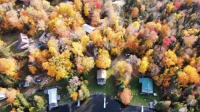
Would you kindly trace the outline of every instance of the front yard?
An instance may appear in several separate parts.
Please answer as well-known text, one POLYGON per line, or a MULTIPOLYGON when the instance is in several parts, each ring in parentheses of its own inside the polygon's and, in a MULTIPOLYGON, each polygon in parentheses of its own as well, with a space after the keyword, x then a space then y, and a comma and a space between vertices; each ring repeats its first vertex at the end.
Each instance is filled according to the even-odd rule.
MULTIPOLYGON (((105 85, 101 85, 103 86, 97 84, 97 80, 96 78, 97 72, 97 68, 94 68, 88 75, 88 79, 89 85, 88 83, 88 88, 91 94, 98 92, 99 93, 103 93, 101 94, 107 93, 105 94, 111 96, 115 96, 117 95, 117 91, 115 87, 115 80, 114 76, 111 75, 113 70, 109 69, 107 71, 108 78, 105 85)), ((143 105, 144 106, 148 106, 150 101, 159 100, 160 100, 162 96, 160 91, 159 87, 157 87, 154 83, 153 89, 154 93, 157 93, 157 96, 150 95, 146 94, 140 94, 141 88, 141 83, 139 83, 139 78, 135 77, 134 76, 130 84, 130 88, 132 92, 133 96, 133 98, 130 103, 130 105, 139 106, 143 105)))
POLYGON ((87 77, 89 83, 88 86, 87 86, 90 92, 90 94, 93 94, 98 92, 99 93, 105 94, 111 96, 116 96, 117 94, 117 92, 115 88, 115 81, 114 76, 110 75, 112 74, 112 70, 110 69, 107 70, 107 77, 106 84, 104 85, 98 85, 97 82, 97 78, 96 80, 97 74, 97 68, 93 68, 95 69, 92 69, 89 73, 87 77))
POLYGON ((131 89, 133 96, 133 98, 130 104, 133 105, 139 106, 143 105, 144 106, 148 106, 150 101, 159 100, 160 100, 162 95, 161 94, 160 89, 154 84, 153 88, 153 92, 158 94, 156 95, 158 96, 154 96, 151 94, 152 95, 144 94, 140 94, 141 90, 141 83, 139 83, 139 79, 137 78, 133 78, 130 85, 131 85, 131 89))

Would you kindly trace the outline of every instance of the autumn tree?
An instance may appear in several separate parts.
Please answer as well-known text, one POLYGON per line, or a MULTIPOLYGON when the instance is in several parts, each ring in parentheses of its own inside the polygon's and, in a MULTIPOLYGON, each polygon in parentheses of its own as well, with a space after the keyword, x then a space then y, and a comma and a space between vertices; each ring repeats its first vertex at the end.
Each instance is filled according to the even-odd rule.
POLYGON ((59 56, 54 56, 47 61, 48 62, 43 62, 42 65, 43 69, 47 70, 47 72, 48 70, 47 75, 54 77, 56 77, 56 80, 60 80, 60 79, 65 77, 69 77, 69 74, 74 72, 70 69, 74 66, 73 64, 70 60, 70 58, 71 52, 68 50, 67 50, 65 51, 61 54, 57 55, 59 56))
POLYGON ((170 107, 171 101, 159 101, 156 105, 156 107, 155 105, 156 110, 160 111, 168 109, 170 107))
POLYGON ((130 64, 125 61, 119 61, 114 65, 113 69, 114 67, 115 76, 117 79, 121 79, 120 78, 124 79, 125 83, 125 85, 129 85, 128 84, 132 77, 131 76, 133 69, 132 71, 132 67, 131 64, 130 64))
POLYGON ((195 83, 199 82, 199 78, 200 80, 199 75, 195 67, 190 66, 192 65, 187 65, 184 69, 184 71, 187 75, 188 73, 189 78, 189 82, 194 83, 195 83))
POLYGON ((102 47, 103 43, 103 38, 101 34, 100 30, 95 30, 90 33, 90 38, 95 44, 96 45, 99 47, 102 47))
POLYGON ((17 66, 16 61, 12 59, 0 58, 0 73, 1 73, 12 76, 16 75, 17 66))
POLYGON ((30 72, 32 73, 30 74, 35 74, 37 70, 37 68, 35 66, 31 65, 28 67, 30 72))
POLYGON ((176 55, 173 51, 169 50, 167 51, 166 51, 164 56, 165 56, 163 60, 166 66, 169 67, 173 65, 177 64, 177 62, 178 60, 176 55))
POLYGON ((89 72, 94 66, 95 65, 93 57, 86 57, 82 60, 82 64, 85 69, 86 72, 89 72))
POLYGON ((141 62, 140 65, 139 72, 144 73, 146 72, 149 66, 149 63, 147 57, 143 57, 141 62))
POLYGON ((7 98, 6 101, 8 104, 11 104, 15 99, 18 92, 16 91, 18 90, 12 89, 9 90, 9 88, 6 92, 6 94, 5 94, 7 98))
POLYGON ((83 45, 82 47, 81 43, 77 42, 73 42, 72 45, 72 49, 71 49, 74 54, 76 55, 83 56, 83 45))
POLYGON ((187 85, 189 82, 189 76, 184 72, 179 71, 178 74, 178 81, 183 87, 187 87, 187 85))
POLYGON ((78 96, 78 92, 73 92, 70 97, 75 101, 77 101, 78 96))
POLYGON ((100 68, 105 69, 109 67, 110 67, 111 63, 110 55, 109 54, 107 50, 103 49, 99 49, 98 54, 98 56, 95 62, 97 67, 100 68))
POLYGON ((123 104, 127 105, 128 104, 129 104, 133 97, 132 96, 131 90, 127 88, 124 90, 124 91, 119 93, 120 98, 123 104))
POLYGON ((45 108, 45 102, 43 98, 41 96, 35 95, 34 98, 34 102, 36 103, 36 107, 33 108, 35 108, 35 112, 40 112, 44 110, 45 108))

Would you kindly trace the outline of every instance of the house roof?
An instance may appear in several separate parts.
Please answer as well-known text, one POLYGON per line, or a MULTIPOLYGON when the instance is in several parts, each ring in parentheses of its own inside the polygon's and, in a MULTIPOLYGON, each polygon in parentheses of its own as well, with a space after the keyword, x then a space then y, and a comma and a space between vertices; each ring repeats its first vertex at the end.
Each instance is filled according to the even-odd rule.
POLYGON ((94 30, 95 30, 95 28, 87 24, 84 24, 82 27, 84 31, 87 31, 85 32, 90 33, 94 30))
POLYGON ((102 69, 98 70, 97 71, 97 79, 102 78, 106 79, 106 74, 107 74, 106 70, 102 69))
POLYGON ((142 93, 153 93, 153 83, 152 79, 148 78, 139 78, 139 82, 142 83, 142 93))
POLYGON ((57 104, 57 88, 53 88, 48 90, 49 100, 49 104, 57 104))
POLYGON ((20 44, 25 43, 29 43, 28 36, 26 34, 20 33, 19 38, 19 42, 20 44))

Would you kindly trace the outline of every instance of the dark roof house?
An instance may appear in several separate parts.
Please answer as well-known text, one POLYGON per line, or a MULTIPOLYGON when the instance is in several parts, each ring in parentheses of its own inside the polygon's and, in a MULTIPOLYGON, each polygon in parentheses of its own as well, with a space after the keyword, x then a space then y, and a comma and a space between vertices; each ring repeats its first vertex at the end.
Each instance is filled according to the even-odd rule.
POLYGON ((153 94, 153 83, 152 79, 148 78, 139 78, 139 82, 143 84, 142 85, 141 94, 153 94))

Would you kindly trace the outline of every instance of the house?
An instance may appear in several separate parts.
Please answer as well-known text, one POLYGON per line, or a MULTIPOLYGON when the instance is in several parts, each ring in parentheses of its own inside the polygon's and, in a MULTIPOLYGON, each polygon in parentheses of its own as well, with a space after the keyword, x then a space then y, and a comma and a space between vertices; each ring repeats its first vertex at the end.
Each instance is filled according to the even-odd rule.
POLYGON ((95 30, 95 28, 87 24, 84 24, 82 27, 84 31, 87 31, 85 32, 90 33, 94 30, 95 30))
POLYGON ((106 70, 100 69, 101 70, 97 70, 97 82, 99 85, 103 85, 106 84, 106 76, 107 74, 106 70))
POLYGON ((18 38, 18 49, 23 50, 29 48, 29 40, 27 35, 22 33, 21 32, 18 38))
POLYGON ((153 94, 153 83, 152 79, 148 78, 139 78, 139 83, 143 83, 142 84, 141 94, 153 94))
POLYGON ((57 88, 52 88, 53 89, 49 89, 47 92, 49 97, 48 104, 49 102, 49 110, 54 109, 52 108, 58 107, 57 99, 58 101, 57 96, 57 88))

